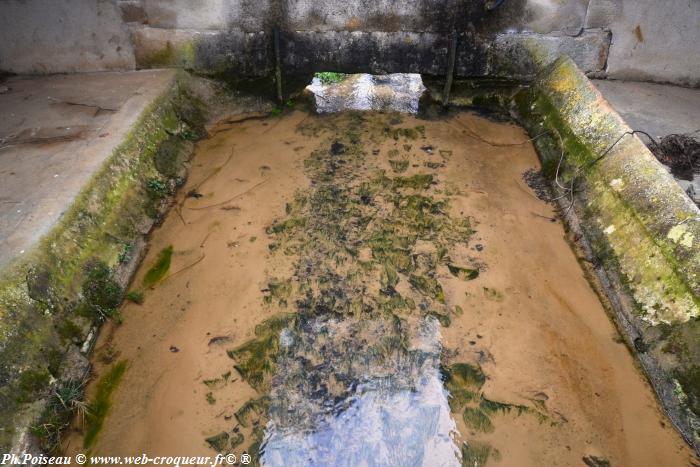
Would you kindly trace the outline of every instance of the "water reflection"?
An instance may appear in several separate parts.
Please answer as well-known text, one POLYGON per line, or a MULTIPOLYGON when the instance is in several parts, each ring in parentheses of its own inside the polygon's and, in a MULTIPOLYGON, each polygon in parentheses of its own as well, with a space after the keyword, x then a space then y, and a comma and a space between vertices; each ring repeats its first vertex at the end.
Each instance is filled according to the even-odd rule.
POLYGON ((459 452, 453 440, 456 431, 439 372, 440 346, 439 324, 433 317, 396 329, 396 323, 389 320, 340 320, 336 318, 316 317, 298 331, 285 330, 280 341, 282 355, 278 363, 278 374, 273 380, 271 409, 262 451, 263 466, 460 466, 459 452))
POLYGON ((316 109, 320 113, 338 112, 344 110, 354 110, 395 111, 415 114, 418 110, 420 97, 426 89, 423 84, 419 74, 399 74, 378 75, 362 74, 348 75, 343 81, 324 85, 318 77, 314 78, 311 85, 306 88, 315 94, 316 109))

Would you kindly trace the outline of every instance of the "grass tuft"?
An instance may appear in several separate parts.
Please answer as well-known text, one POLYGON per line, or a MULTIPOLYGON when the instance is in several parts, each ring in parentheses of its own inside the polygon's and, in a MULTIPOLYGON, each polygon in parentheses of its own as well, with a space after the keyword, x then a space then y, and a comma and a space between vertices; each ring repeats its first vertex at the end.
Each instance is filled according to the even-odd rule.
POLYGON ((464 281, 468 281, 476 279, 479 275, 479 269, 473 269, 459 266, 451 264, 448 264, 448 268, 450 272, 453 276, 458 278, 464 281))
POLYGON ((328 85, 333 84, 341 82, 347 78, 347 75, 343 73, 333 72, 315 72, 315 77, 319 79, 323 85, 328 85))
POLYGON ((134 303, 139 304, 143 304, 144 302, 145 296, 143 291, 141 290, 135 290, 128 292, 126 295, 126 299, 134 303))

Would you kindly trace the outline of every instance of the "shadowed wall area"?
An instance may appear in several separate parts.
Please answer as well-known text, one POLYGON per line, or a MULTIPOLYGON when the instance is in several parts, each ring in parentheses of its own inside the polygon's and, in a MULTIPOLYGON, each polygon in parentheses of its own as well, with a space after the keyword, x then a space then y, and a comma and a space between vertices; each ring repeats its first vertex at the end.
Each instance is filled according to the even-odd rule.
POLYGON ((458 31, 456 69, 457 76, 482 76, 531 77, 535 69, 532 60, 550 62, 563 52, 571 56, 580 68, 590 75, 698 85, 700 60, 692 48, 700 36, 697 26, 700 16, 700 3, 692 0, 676 2, 669 7, 652 1, 610 0, 511 0, 501 1, 469 0, 369 1, 247 0, 116 0, 106 1, 72 0, 1 0, 0 9, 0 70, 18 73, 78 72, 178 66, 208 74, 230 74, 236 77, 257 77, 270 75, 274 64, 272 29, 279 26, 284 73, 291 74, 327 69, 349 72, 413 72, 434 75, 445 75, 451 30, 458 31), (525 49, 531 56, 513 61, 525 49))

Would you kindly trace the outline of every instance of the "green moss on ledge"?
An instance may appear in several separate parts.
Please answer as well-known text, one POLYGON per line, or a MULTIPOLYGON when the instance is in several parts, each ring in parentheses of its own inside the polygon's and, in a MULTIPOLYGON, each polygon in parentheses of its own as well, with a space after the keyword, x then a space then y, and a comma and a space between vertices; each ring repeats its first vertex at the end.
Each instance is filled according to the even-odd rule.
POLYGON ((570 60, 555 63, 535 87, 521 93, 516 97, 519 113, 523 115, 533 133, 550 132, 539 145, 543 156, 543 164, 551 170, 559 158, 559 136, 563 142, 566 155, 563 173, 564 180, 570 180, 574 173, 584 168, 580 182, 585 185, 588 219, 602 235, 596 236, 605 245, 597 245, 599 251, 606 251, 615 256, 622 275, 639 307, 639 315, 650 324, 681 322, 700 315, 698 272, 700 268, 700 251, 696 237, 697 223, 681 224, 687 219, 698 215, 697 209, 653 157, 642 143, 632 136, 621 140, 599 164, 589 164, 623 133, 630 130, 600 98, 593 87, 570 60), (689 231, 678 232, 680 225, 689 231))
POLYGON ((700 211, 636 136, 625 136, 597 163, 592 163, 622 135, 631 130, 569 58, 561 57, 543 71, 532 86, 516 95, 514 102, 523 124, 533 135, 548 132, 536 141, 545 174, 552 177, 563 149, 565 155, 560 178, 567 182, 577 174, 578 204, 575 208, 583 231, 591 247, 595 263, 616 278, 623 290, 632 300, 632 316, 618 315, 634 346, 649 377, 674 423, 697 450, 700 446, 700 330, 697 324, 700 314, 700 211))
POLYGON ((190 140, 203 134, 204 106, 191 89, 192 77, 181 71, 170 88, 147 108, 120 145, 86 185, 59 222, 34 248, 0 272, 0 451, 7 452, 29 425, 36 422, 52 383, 62 377, 62 361, 67 349, 86 338, 91 325, 103 319, 109 314, 89 312, 96 307, 103 308, 119 299, 126 280, 118 274, 123 262, 124 245, 131 245, 146 233, 168 203, 165 195, 155 200, 149 195, 148 184, 150 180, 157 180, 172 191, 184 175, 183 171, 173 171, 167 157, 182 157, 182 151, 191 150, 190 140), (113 286, 109 298, 92 294, 100 284, 91 284, 89 263, 101 265, 100 283, 115 284, 116 278, 121 280, 121 287, 113 286), (71 322, 70 332, 66 332, 66 322, 71 322))

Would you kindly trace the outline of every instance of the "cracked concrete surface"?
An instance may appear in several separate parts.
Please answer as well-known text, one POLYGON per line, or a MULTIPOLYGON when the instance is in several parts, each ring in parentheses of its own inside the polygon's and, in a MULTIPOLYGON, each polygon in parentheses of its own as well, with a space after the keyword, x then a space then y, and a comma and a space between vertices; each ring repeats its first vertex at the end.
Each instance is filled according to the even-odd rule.
POLYGON ((12 259, 25 253, 57 222, 81 190, 120 143, 148 105, 174 83, 175 72, 171 70, 150 70, 148 71, 96 73, 40 77, 12 77, 1 83, 9 89, 0 96, 0 193, 0 268, 6 266, 12 259))

